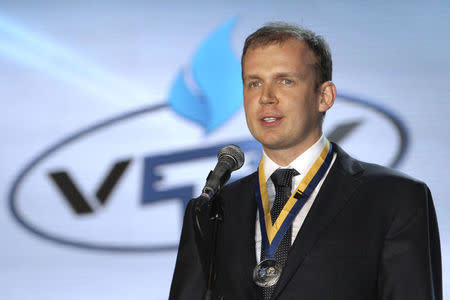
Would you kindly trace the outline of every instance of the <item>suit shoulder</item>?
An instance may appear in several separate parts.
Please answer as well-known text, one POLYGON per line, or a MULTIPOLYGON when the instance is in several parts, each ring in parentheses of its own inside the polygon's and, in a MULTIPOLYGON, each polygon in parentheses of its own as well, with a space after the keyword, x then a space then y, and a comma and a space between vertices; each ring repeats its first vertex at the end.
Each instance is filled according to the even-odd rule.
POLYGON ((397 170, 376 164, 360 161, 351 157, 339 147, 334 144, 338 156, 336 162, 336 170, 340 170, 342 175, 346 176, 350 175, 356 186, 355 194, 368 201, 372 201, 387 206, 400 206, 404 205, 412 209, 415 207, 421 207, 425 206, 430 194, 429 190, 425 183, 403 173, 397 170))
POLYGON ((431 200, 431 195, 429 189, 425 183, 401 172, 390 168, 371 163, 360 162, 363 170, 359 176, 360 185, 358 190, 364 195, 366 199, 373 199, 377 202, 393 209, 397 208, 406 214, 414 214, 417 209, 426 209, 429 200, 431 200))
POLYGON ((403 184, 408 186, 412 185, 417 186, 421 186, 425 185, 423 182, 416 179, 397 170, 387 167, 372 163, 370 163, 358 160, 352 157, 336 144, 332 142, 333 148, 337 154, 337 158, 335 164, 338 170, 341 170, 343 175, 349 174, 354 178, 358 179, 362 183, 378 183, 383 184, 385 183, 389 185, 394 184, 403 184))
POLYGON ((362 181, 369 182, 386 183, 406 185, 417 185, 421 186, 425 185, 425 183, 406 174, 398 170, 372 163, 370 163, 359 161, 364 170, 361 174, 362 181))

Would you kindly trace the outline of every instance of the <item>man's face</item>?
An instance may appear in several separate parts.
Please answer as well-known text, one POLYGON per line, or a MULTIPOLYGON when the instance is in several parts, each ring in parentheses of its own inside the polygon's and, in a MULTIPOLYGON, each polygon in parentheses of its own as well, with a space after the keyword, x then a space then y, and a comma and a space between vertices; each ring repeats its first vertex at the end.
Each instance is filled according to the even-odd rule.
POLYGON ((319 110, 319 99, 320 95, 315 88, 315 73, 313 66, 315 59, 314 55, 304 42, 294 39, 289 39, 280 45, 278 43, 260 47, 250 48, 245 55, 243 62, 244 106, 247 124, 251 133, 263 146, 266 152, 277 150, 292 150, 293 154, 300 154, 317 141, 321 134, 321 122, 322 114, 319 110))

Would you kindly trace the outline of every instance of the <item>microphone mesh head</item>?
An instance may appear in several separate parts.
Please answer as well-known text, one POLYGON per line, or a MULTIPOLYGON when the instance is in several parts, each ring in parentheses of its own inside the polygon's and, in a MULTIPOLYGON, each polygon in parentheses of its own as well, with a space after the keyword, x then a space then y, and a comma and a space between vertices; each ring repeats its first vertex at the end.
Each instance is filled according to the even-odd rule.
POLYGON ((220 161, 220 158, 226 156, 230 157, 235 161, 235 165, 233 167, 232 171, 236 170, 240 168, 241 168, 244 163, 245 160, 243 150, 242 152, 241 148, 236 145, 232 144, 225 146, 220 149, 217 156, 220 161))

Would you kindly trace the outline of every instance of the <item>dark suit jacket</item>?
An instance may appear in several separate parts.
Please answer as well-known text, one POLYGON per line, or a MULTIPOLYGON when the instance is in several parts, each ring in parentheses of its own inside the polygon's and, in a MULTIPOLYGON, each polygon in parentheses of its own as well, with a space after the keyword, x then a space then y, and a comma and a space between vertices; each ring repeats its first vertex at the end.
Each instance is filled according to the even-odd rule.
MULTIPOLYGON (((426 185, 397 172, 377 165, 360 162, 348 156, 342 149, 333 144, 337 157, 289 252, 288 261, 271 299, 340 300, 409 300, 414 299, 421 300, 442 299, 441 259, 439 236, 435 212, 430 192, 426 185)), ((252 270, 256 264, 255 247, 255 231, 256 211, 255 188, 257 181, 257 172, 225 186, 220 194, 225 218, 219 229, 216 265, 215 295, 224 299, 257 299, 257 288, 252 279, 252 270)), ((193 199, 187 207, 182 231, 175 270, 170 293, 170 299, 202 299, 206 284, 206 267, 209 250, 211 226, 208 222, 208 205, 193 199)))

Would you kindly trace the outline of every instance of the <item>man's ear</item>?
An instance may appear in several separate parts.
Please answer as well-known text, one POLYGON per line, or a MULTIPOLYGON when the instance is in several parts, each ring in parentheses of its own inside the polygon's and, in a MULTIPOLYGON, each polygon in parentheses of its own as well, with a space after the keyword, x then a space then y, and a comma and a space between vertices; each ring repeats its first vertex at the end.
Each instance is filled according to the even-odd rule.
POLYGON ((337 94, 335 84, 331 81, 327 81, 323 83, 322 83, 319 90, 319 111, 324 113, 333 106, 336 95, 337 94))

